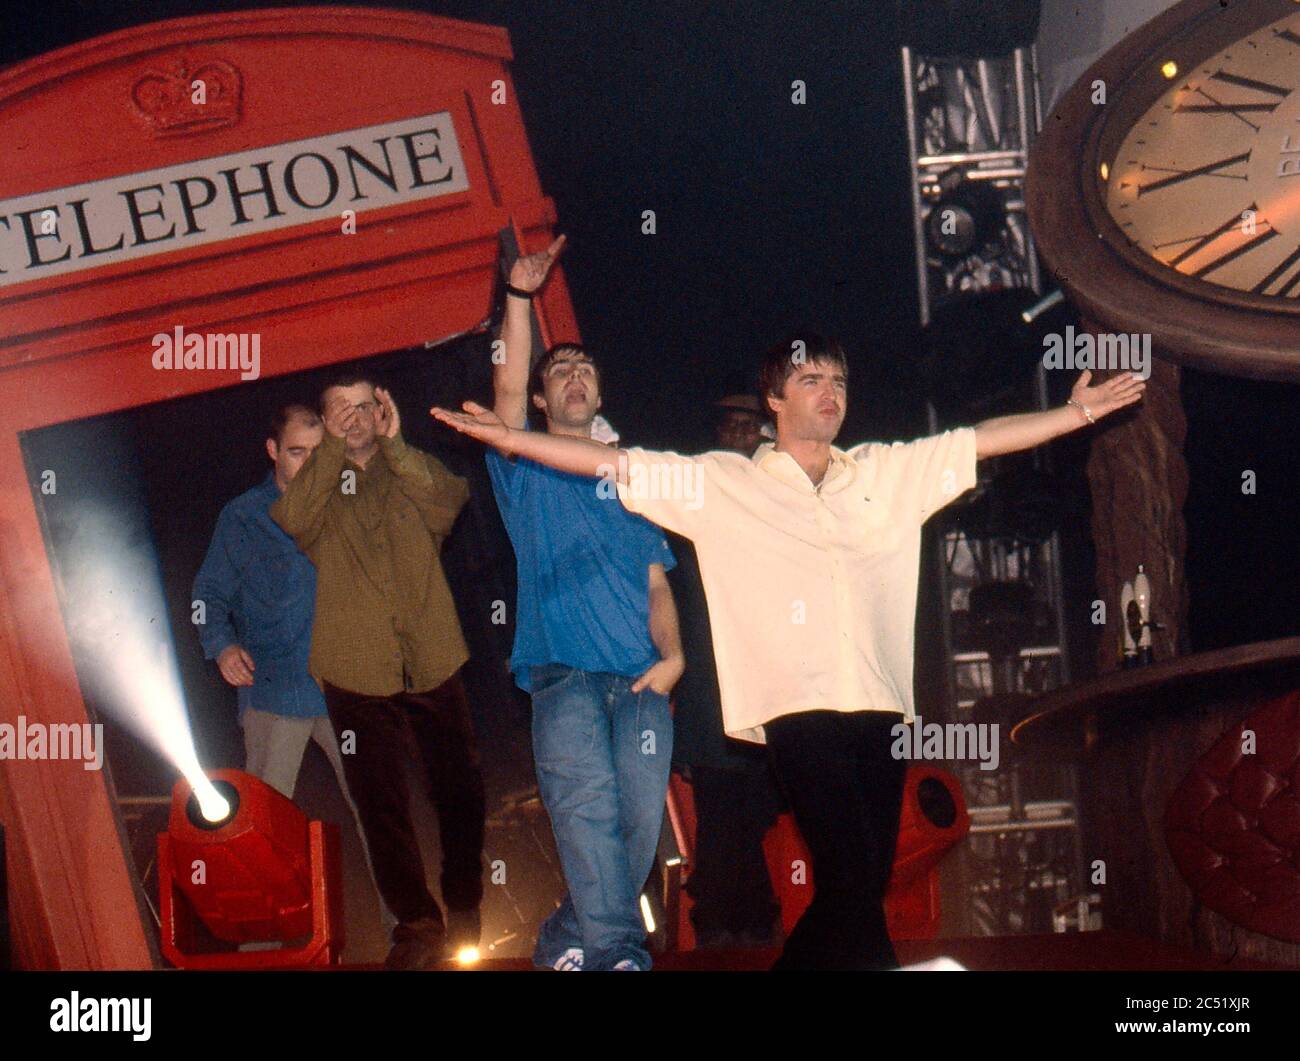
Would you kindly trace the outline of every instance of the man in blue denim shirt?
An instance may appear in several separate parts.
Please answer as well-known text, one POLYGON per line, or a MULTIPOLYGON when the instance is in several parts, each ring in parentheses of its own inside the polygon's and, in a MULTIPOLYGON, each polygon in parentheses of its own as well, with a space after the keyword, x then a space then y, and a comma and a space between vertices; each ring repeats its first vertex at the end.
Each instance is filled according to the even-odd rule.
POLYGON ((291 799, 308 741, 313 739, 327 756, 354 817, 356 812, 344 778, 343 763, 322 692, 308 671, 316 583, 315 567, 270 516, 268 511, 322 438, 324 429, 316 413, 304 405, 287 405, 277 412, 265 445, 274 467, 263 482, 230 501, 220 513, 210 546, 193 584, 193 600, 204 602, 204 621, 197 626, 206 659, 215 659, 225 681, 236 688, 240 722, 244 731, 247 770, 291 799))
MULTIPOLYGON (((660 530, 627 513, 599 479, 565 475, 529 461, 512 461, 489 450, 487 460, 494 492, 518 561, 518 599, 512 669, 519 686, 532 694, 534 753, 540 792, 549 814, 568 889, 560 907, 542 924, 533 958, 537 966, 562 970, 647 970, 651 964, 639 910, 640 893, 653 864, 663 820, 673 741, 668 694, 685 667, 667 572, 675 562, 660 530)), ((539 360, 529 388, 531 341, 530 298, 542 283, 563 242, 563 236, 547 251, 521 258, 512 267, 503 334, 506 355, 494 372, 496 411, 512 426, 526 426, 528 398, 546 416, 547 431, 588 436, 601 403, 596 366, 580 347, 560 343, 539 360)))

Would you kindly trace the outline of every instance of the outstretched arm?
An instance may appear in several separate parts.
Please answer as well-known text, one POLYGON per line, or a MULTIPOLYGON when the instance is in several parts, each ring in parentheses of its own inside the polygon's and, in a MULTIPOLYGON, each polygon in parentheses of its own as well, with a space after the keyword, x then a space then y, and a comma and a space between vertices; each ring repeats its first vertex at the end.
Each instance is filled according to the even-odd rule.
MULTIPOLYGON (((706 531, 703 500, 709 457, 686 457, 671 452, 616 448, 576 436, 509 429, 494 412, 472 402, 465 402, 463 414, 436 407, 430 411, 436 419, 496 449, 507 457, 520 456, 563 472, 601 479, 600 488, 616 486, 619 501, 626 510, 695 541, 706 531), (638 485, 653 481, 679 482, 682 489, 658 490, 638 489, 638 485)), ((969 450, 972 429, 966 429, 969 450)), ((974 459, 968 460, 973 474, 974 459)))
POLYGON ((1029 449, 1079 429, 1139 400, 1145 387, 1145 382, 1132 373, 1120 374, 1095 387, 1087 386, 1092 372, 1085 370, 1072 388, 1071 401, 1076 403, 1045 411, 992 418, 975 425, 977 459, 1001 455, 1029 449), (1084 406, 1092 416, 1092 422, 1079 406, 1084 406))
POLYGON ((463 405, 464 412, 459 413, 438 407, 431 408, 431 415, 445 424, 497 449, 506 456, 521 456, 561 471, 579 475, 611 477, 617 474, 621 483, 626 481, 626 452, 595 441, 572 436, 526 431, 508 427, 498 414, 472 401, 466 401, 463 405))
MULTIPOLYGON (((527 414, 528 384, 532 347, 531 299, 507 291, 505 313, 501 337, 504 344, 503 361, 494 365, 493 376, 495 412, 508 427, 524 429, 527 414)), ((530 293, 538 291, 545 281, 551 267, 563 249, 566 237, 560 234, 545 251, 523 256, 514 261, 509 277, 510 287, 530 293)))

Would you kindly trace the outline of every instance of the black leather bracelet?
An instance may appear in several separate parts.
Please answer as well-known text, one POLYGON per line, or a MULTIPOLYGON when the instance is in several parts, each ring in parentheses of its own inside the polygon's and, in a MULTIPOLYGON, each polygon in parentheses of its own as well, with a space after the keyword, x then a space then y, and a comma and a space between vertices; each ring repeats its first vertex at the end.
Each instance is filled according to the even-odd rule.
POLYGON ((505 286, 507 294, 526 299, 531 301, 534 296, 534 292, 525 291, 508 283, 505 286))

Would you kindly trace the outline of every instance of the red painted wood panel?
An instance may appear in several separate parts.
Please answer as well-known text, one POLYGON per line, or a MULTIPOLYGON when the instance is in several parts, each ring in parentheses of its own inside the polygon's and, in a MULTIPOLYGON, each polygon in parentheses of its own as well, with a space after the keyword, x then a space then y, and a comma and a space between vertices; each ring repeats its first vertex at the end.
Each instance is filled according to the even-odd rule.
MULTIPOLYGON (((489 313, 501 229, 515 221, 529 251, 546 246, 556 221, 553 204, 542 194, 508 69, 511 48, 505 30, 410 13, 348 8, 297 9, 190 18, 134 28, 31 60, 0 73, 0 119, 6 130, 6 164, 0 172, 0 200, 443 111, 451 113, 469 190, 359 214, 356 235, 342 235, 338 214, 300 225, 0 288, 0 483, 0 721, 87 722, 23 461, 17 432, 237 383, 237 372, 154 370, 152 335, 173 330, 261 333, 261 375, 278 375, 466 331, 489 313), (177 136, 143 117, 132 93, 149 72, 183 60, 193 69, 216 60, 236 70, 241 89, 231 122, 177 136)), ((0 761, 0 812, 10 833, 15 958, 20 967, 142 968, 154 962, 136 907, 105 774, 83 770, 81 763, 0 761)), ((556 275, 539 307, 546 336, 580 340, 562 274, 556 275)))

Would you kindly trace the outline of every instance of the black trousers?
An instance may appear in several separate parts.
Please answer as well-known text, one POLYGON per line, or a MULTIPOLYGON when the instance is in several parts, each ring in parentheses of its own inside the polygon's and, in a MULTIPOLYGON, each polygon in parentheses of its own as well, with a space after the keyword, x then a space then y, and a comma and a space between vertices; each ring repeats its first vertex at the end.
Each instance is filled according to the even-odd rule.
POLYGON ((903 721, 902 713, 810 711, 783 716, 765 724, 770 759, 812 858, 814 899, 789 936, 774 969, 824 969, 857 970, 894 968, 899 965, 887 932, 883 904, 895 853, 907 761, 891 756, 892 727, 903 721))
POLYGON ((690 774, 697 819, 695 862, 686 889, 694 900, 691 917, 700 945, 709 946, 723 931, 742 938, 741 942, 760 942, 770 939, 779 906, 774 895, 763 848, 763 838, 776 817, 780 800, 768 764, 760 757, 755 765, 737 769, 692 764, 690 774))
POLYGON ((405 770, 412 736, 426 776, 431 798, 438 815, 443 858, 441 880, 442 897, 450 910, 472 910, 481 903, 485 802, 484 786, 463 683, 459 673, 429 692, 376 697, 350 692, 324 683, 327 708, 342 750, 345 774, 367 841, 380 893, 388 907, 402 924, 425 918, 442 921, 441 910, 427 887, 422 858, 411 818, 405 770), (345 732, 352 731, 353 739, 345 744, 345 732))

